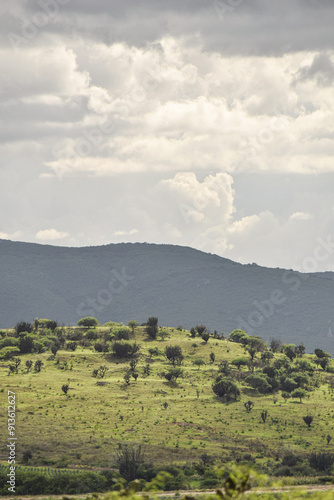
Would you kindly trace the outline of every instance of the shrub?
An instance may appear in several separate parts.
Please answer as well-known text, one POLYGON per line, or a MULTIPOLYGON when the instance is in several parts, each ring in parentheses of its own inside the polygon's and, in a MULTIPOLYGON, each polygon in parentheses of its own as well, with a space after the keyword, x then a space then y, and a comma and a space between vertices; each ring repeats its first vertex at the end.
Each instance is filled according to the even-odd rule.
POLYGON ((128 482, 132 481, 138 477, 137 475, 139 467, 143 465, 144 461, 144 453, 142 449, 141 445, 135 446, 125 445, 127 446, 121 446, 117 453, 115 457, 115 462, 121 476, 128 482))
POLYGON ((14 347, 8 346, 9 347, 4 347, 0 352, 0 359, 8 360, 15 356, 19 355, 21 352, 19 348, 18 347, 14 347))
POLYGON ((146 332, 151 339, 156 339, 158 331, 158 318, 156 317, 149 317, 147 323, 146 332))
POLYGON ((114 328, 113 328, 112 332, 114 335, 116 340, 129 340, 131 331, 129 327, 125 326, 118 326, 114 328))
POLYGON ((15 326, 15 330, 17 337, 20 333, 24 332, 31 333, 33 330, 33 326, 31 323, 22 321, 20 322, 18 322, 15 326))
POLYGON ((165 351, 165 355, 166 357, 172 364, 174 366, 177 364, 181 364, 184 358, 181 347, 177 345, 173 345, 175 346, 166 346, 165 351))
POLYGON ((89 340, 96 340, 98 337, 99 336, 97 331, 93 329, 91 330, 90 330, 85 334, 85 338, 89 340))
POLYGON ((333 465, 334 463, 334 456, 332 453, 318 452, 320 453, 312 452, 308 458, 309 463, 311 467, 312 467, 318 471, 329 471, 333 465))
POLYGON ((92 317, 88 316, 90 317, 87 317, 80 319, 77 323, 78 326, 82 326, 87 328, 92 327, 97 327, 99 324, 98 320, 96 318, 92 317))
POLYGON ((120 341, 118 342, 114 342, 112 345, 112 350, 115 357, 120 359, 125 358, 130 358, 132 357, 139 351, 140 347, 137 343, 132 343, 124 341, 120 341))
POLYGON ((162 371, 161 376, 170 382, 176 382, 176 381, 178 378, 183 376, 183 371, 181 368, 177 367, 173 367, 167 372, 163 372, 162 371))
POLYGON ((255 389, 264 394, 265 393, 271 392, 272 388, 265 377, 258 375, 250 375, 246 377, 245 382, 255 389))
POLYGON ((229 334, 228 339, 229 341, 239 343, 246 344, 247 342, 248 336, 245 331, 240 329, 235 329, 237 330, 234 330, 229 334))
POLYGON ((216 395, 221 398, 228 402, 229 401, 238 399, 240 395, 240 391, 236 383, 231 378, 222 376, 218 376, 215 381, 212 387, 213 390, 216 395))

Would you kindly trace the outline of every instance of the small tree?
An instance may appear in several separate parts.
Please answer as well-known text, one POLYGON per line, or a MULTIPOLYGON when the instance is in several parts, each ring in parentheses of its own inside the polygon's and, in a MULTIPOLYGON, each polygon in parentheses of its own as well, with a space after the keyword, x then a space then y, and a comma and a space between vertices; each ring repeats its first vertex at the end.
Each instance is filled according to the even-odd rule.
POLYGON ((181 368, 177 367, 173 367, 167 372, 163 372, 159 375, 161 376, 167 380, 169 382, 176 382, 178 378, 183 376, 183 371, 181 368))
POLYGON ((132 334, 133 334, 136 327, 138 327, 139 323, 138 321, 134 320, 130 320, 127 325, 127 326, 131 328, 132 334))
POLYGON ((207 330, 207 329, 205 325, 201 324, 200 325, 196 325, 196 327, 195 327, 199 335, 202 336, 203 333, 208 331, 207 330))
POLYGON ((33 361, 31 360, 27 360, 25 364, 27 369, 27 372, 29 372, 33 365, 33 361))
POLYGON ((233 359, 231 362, 232 365, 237 366, 237 367, 240 371, 241 366, 247 366, 249 362, 248 358, 244 357, 240 357, 233 359))
POLYGON ((267 419, 268 414, 267 410, 263 410, 261 413, 261 418, 264 424, 265 424, 265 423, 267 419))
POLYGON ((231 373, 231 369, 228 361, 226 360, 222 360, 218 367, 218 369, 219 373, 223 375, 228 377, 231 373))
POLYGON ((31 333, 32 332, 34 327, 32 323, 22 321, 20 322, 18 322, 15 326, 15 330, 16 336, 23 332, 31 333))
POLYGON ((300 403, 302 403, 302 399, 306 397, 306 392, 305 390, 301 388, 297 388, 291 393, 291 397, 294 398, 298 398, 300 399, 300 403))
POLYGON ((146 333, 148 334, 149 338, 153 339, 154 340, 156 339, 158 331, 158 318, 156 317, 149 317, 147 321, 146 333))
POLYGON ((144 453, 142 449, 141 445, 137 446, 130 445, 122 446, 121 445, 116 455, 115 460, 116 466, 118 467, 119 473, 127 482, 131 482, 138 477, 138 473, 139 467, 143 465, 144 461, 144 453))
POLYGON ((40 372, 42 367, 44 363, 40 360, 36 360, 35 364, 34 365, 34 369, 36 372, 40 372))
POLYGON ((78 326, 81 326, 87 328, 94 328, 98 326, 99 324, 98 320, 96 318, 92 317, 88 316, 90 317, 81 318, 77 323, 78 326))
POLYGON ((127 385, 131 384, 130 383, 131 375, 128 371, 124 376, 124 380, 127 385))
POLYGON ((327 445, 329 445, 331 440, 332 440, 332 436, 328 434, 326 437, 327 443, 327 445))
POLYGON ((62 387, 63 388, 61 388, 65 395, 67 395, 69 388, 69 384, 63 384, 62 387))
POLYGON ((205 361, 203 359, 199 358, 198 358, 194 360, 193 363, 194 365, 198 366, 198 368, 199 370, 201 366, 204 365, 205 365, 205 361))
POLYGON ((305 423, 308 427, 310 427, 313 421, 313 416, 309 415, 305 416, 304 415, 303 419, 305 423))
POLYGON ((212 352, 210 354, 210 362, 213 363, 215 362, 215 354, 216 353, 212 352))
POLYGON ((166 346, 165 351, 165 355, 166 357, 172 364, 174 366, 177 364, 181 364, 184 358, 181 347, 177 345, 172 346, 170 345, 171 346, 166 346))
POLYGON ((240 395, 240 391, 236 383, 231 378, 222 376, 218 376, 215 382, 212 387, 213 390, 216 395, 221 398, 228 402, 232 400, 237 400, 240 395))
POLYGON ((201 335, 202 341, 203 339, 205 343, 207 343, 210 337, 210 336, 209 332, 203 332, 201 335))
POLYGON ((22 461, 24 464, 28 464, 30 459, 31 459, 33 455, 32 454, 31 450, 26 450, 23 454, 22 461))
POLYGON ((196 331, 194 327, 192 327, 190 331, 190 334, 192 338, 195 338, 196 336, 196 331))
POLYGON ((247 413, 250 413, 254 406, 254 405, 253 401, 250 400, 244 403, 244 407, 246 408, 247 413))

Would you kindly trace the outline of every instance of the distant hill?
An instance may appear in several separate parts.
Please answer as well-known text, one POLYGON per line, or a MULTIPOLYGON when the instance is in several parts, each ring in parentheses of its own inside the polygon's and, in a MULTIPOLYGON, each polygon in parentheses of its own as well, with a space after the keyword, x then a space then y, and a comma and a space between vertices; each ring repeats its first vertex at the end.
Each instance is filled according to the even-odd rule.
POLYGON ((260 335, 263 339, 279 338, 287 342, 304 343, 309 353, 317 346, 334 354, 334 313, 333 309, 334 291, 334 273, 301 274, 290 270, 265 268, 255 265, 243 265, 221 257, 186 247, 140 243, 113 244, 95 247, 71 248, 0 240, 0 328, 10 327, 20 320, 32 321, 35 317, 55 319, 64 324, 74 324, 82 317, 90 315, 97 317, 101 323, 112 320, 126 323, 133 318, 143 323, 150 316, 158 316, 160 325, 183 325, 186 329, 203 322, 211 331, 230 333, 234 328, 244 328, 249 334, 260 335))

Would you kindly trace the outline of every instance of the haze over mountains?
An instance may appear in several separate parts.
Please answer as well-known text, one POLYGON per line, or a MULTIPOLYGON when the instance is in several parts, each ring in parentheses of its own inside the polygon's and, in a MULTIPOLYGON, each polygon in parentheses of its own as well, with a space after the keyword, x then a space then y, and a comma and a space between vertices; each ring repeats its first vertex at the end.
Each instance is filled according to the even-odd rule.
POLYGON ((244 328, 248 334, 258 335, 267 340, 279 338, 286 342, 304 343, 309 353, 319 346, 334 355, 334 315, 333 308, 334 286, 334 272, 303 274, 290 270, 265 268, 255 265, 243 265, 224 258, 187 247, 141 243, 124 243, 93 247, 71 248, 0 240, 0 328, 12 327, 19 320, 32 321, 35 317, 54 319, 63 324, 74 324, 83 316, 96 316, 102 324, 108 321, 127 322, 133 318, 144 323, 149 316, 157 316, 161 325, 189 328, 203 322, 211 331, 230 333, 234 328, 244 328))

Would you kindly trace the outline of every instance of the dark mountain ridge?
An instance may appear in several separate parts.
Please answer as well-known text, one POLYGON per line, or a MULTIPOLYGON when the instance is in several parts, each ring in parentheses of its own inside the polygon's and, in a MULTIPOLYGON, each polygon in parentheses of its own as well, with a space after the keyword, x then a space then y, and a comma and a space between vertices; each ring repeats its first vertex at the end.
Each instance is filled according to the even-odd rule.
POLYGON ((125 243, 91 247, 64 247, 0 240, 0 328, 12 327, 19 320, 32 321, 35 317, 55 319, 66 324, 75 324, 82 317, 90 315, 97 317, 101 323, 109 321, 127 322, 133 318, 143 323, 150 316, 158 316, 160 325, 191 327, 203 322, 210 330, 228 333, 236 328, 244 328, 248 334, 260 335, 263 339, 279 338, 286 342, 304 343, 309 353, 317 346, 334 354, 334 316, 333 312, 334 274, 330 272, 309 274, 304 274, 291 270, 265 268, 254 264, 244 265, 212 254, 208 254, 188 247, 142 243, 125 243))

